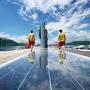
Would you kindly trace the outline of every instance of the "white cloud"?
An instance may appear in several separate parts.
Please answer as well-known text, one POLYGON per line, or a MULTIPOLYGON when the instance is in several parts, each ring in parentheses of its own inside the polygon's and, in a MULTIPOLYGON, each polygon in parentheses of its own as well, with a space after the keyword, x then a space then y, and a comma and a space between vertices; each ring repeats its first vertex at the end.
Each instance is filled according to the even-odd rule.
POLYGON ((57 36, 54 37, 49 39, 48 44, 53 44, 51 43, 56 44, 57 42, 57 36))
POLYGON ((28 41, 28 37, 24 35, 17 37, 17 41, 20 42, 27 42, 28 41))
POLYGON ((80 24, 78 28, 79 29, 86 28, 84 27, 90 26, 90 24, 86 23, 84 24, 80 24))
POLYGON ((67 42, 77 41, 81 41, 85 40, 86 42, 86 40, 89 41, 90 41, 90 31, 88 30, 89 31, 83 30, 79 30, 81 31, 75 31, 69 32, 66 34, 67 40, 67 42))
POLYGON ((36 45, 40 43, 40 39, 35 39, 35 43, 36 45))
POLYGON ((49 23, 46 25, 46 29, 47 29, 49 34, 60 29, 61 27, 60 26, 60 22, 55 23, 57 22, 51 22, 53 23, 49 23))
POLYGON ((33 15, 32 13, 32 16, 29 17, 36 21, 38 18, 38 16, 35 12, 33 15))
POLYGON ((49 11, 51 8, 52 10, 52 6, 53 7, 56 5, 60 5, 61 7, 65 7, 64 6, 69 4, 72 0, 52 0, 54 1, 50 0, 22 0, 23 5, 27 8, 28 8, 28 10, 35 8, 45 13, 49 11))
MULTIPOLYGON (((83 6, 87 3, 88 3, 89 0, 77 0, 75 3, 71 4, 69 3, 74 0, 52 0, 54 1, 50 0, 16 0, 21 3, 22 3, 21 8, 20 8, 18 13, 22 16, 25 21, 26 19, 26 21, 30 19, 35 20, 35 21, 38 20, 38 12, 35 12, 38 10, 44 13, 48 13, 49 15, 54 16, 54 18, 58 20, 58 22, 51 22, 49 25, 56 23, 55 25, 57 30, 60 26, 61 27, 68 28, 72 26, 80 23, 81 19, 85 18, 86 16, 90 15, 90 9, 83 10, 83 6), (58 9, 65 10, 64 12, 63 13, 59 11, 58 10, 56 7, 57 6, 60 8, 58 9), (67 10, 66 11, 65 8, 66 4, 68 7, 71 7, 67 10), (76 8, 77 8, 77 11, 74 11, 76 8), (61 15, 62 13, 63 15, 63 16, 61 15), (69 20, 68 22, 66 21, 69 20), (73 10, 74 12, 73 14, 73 10), (58 25, 59 24, 61 25, 58 25)), ((10 1, 12 2, 14 1, 10 0, 9 1, 10 3, 10 1)), ((51 30, 53 28, 52 26, 51 30)))
MULTIPOLYGON (((62 29, 65 31, 71 30, 75 30, 78 29, 76 30, 81 29, 88 26, 90 25, 86 23, 84 24, 79 23, 86 17, 90 15, 90 9, 84 9, 86 10, 81 11, 83 10, 79 11, 77 11, 72 14, 71 16, 71 13, 69 18, 67 18, 67 15, 60 18, 61 19, 57 22, 49 22, 46 26, 46 27, 49 31, 49 33, 51 33, 55 31, 59 31, 57 30, 62 29)), ((68 14, 68 11, 67 12, 68 14)))
POLYGON ((30 19, 29 17, 31 16, 33 20, 37 20, 36 19, 38 15, 38 12, 37 15, 35 15, 37 14, 31 15, 33 14, 32 11, 32 10, 36 10, 35 9, 40 11, 44 13, 49 13, 50 15, 50 11, 56 10, 54 11, 58 10, 54 7, 57 5, 61 8, 63 9, 65 6, 66 5, 67 5, 73 0, 52 0, 54 1, 50 0, 17 0, 16 2, 11 0, 6 0, 9 2, 13 3, 17 3, 18 2, 22 4, 20 10, 19 8, 19 12, 18 13, 23 17, 30 19))
MULTIPOLYGON (((7 34, 4 32, 0 32, 0 38, 6 38, 12 40, 13 40, 20 43, 24 43, 28 42, 28 36, 24 35, 19 36, 15 36, 8 34, 7 34)), ((39 44, 40 43, 40 39, 37 39, 36 37, 35 44, 39 44)))
POLYGON ((26 38, 28 37, 24 35, 18 37, 18 36, 7 34, 4 32, 0 32, 0 36, 1 38, 5 38, 13 40, 19 42, 25 42, 29 39, 26 38))
POLYGON ((23 20, 28 21, 28 18, 24 17, 23 16, 23 20))
MULTIPOLYGON (((82 30, 78 31, 71 31, 67 33, 65 33, 66 35, 66 42, 79 41, 84 41, 82 40, 89 41, 90 41, 90 30, 86 31, 82 30)), ((55 43, 53 44, 57 43, 57 36, 54 37, 49 39, 48 43, 50 43, 48 44, 55 43)))
POLYGON ((12 36, 9 34, 4 33, 6 32, 0 32, 0 37, 3 38, 11 39, 12 40, 17 41, 17 40, 16 36, 12 36))
MULTIPOLYGON (((19 14, 23 17, 27 17, 29 20, 30 18, 29 17, 32 17, 33 20, 36 20, 38 16, 38 12, 37 14, 36 11, 33 10, 37 10, 38 10, 44 13, 49 13, 51 15, 52 14, 54 16, 58 16, 55 18, 59 18, 57 17, 61 18, 60 13, 62 12, 58 11, 60 12, 56 12, 59 10, 54 6, 58 6, 59 8, 60 9, 65 10, 65 6, 67 5, 68 6, 72 6, 68 11, 67 13, 66 11, 62 13, 66 15, 65 16, 71 15, 74 9, 77 8, 78 10, 78 12, 82 12, 83 4, 84 6, 87 2, 88 3, 89 0, 77 0, 74 4, 70 4, 71 1, 74 1, 72 0, 52 0, 54 1, 50 0, 16 0, 22 4, 20 9, 19 10, 19 14), (32 10, 34 13, 33 15, 32 10)), ((85 14, 90 13, 90 9, 89 11, 86 12, 88 13, 85 13, 81 14, 76 12, 78 16, 79 15, 83 16, 84 15, 85 17, 85 14)), ((9 0, 7 1, 11 2, 9 1, 13 2, 15 1, 9 0)))
POLYGON ((0 32, 0 36, 1 36, 6 33, 4 32, 0 32))
POLYGON ((24 6, 21 6, 21 7, 18 11, 19 14, 21 15, 23 19, 27 21, 29 19, 28 15, 24 9, 24 6))
MULTIPOLYGON (((90 0, 76 0, 76 2, 72 4, 69 3, 74 0, 18 0, 18 2, 22 3, 21 8, 20 8, 18 13, 23 17, 23 19, 27 20, 31 19, 35 21, 35 22, 39 22, 37 21, 39 17, 37 16, 39 16, 37 10, 41 11, 44 14, 48 13, 49 14, 48 18, 51 17, 55 17, 53 18, 57 21, 48 22, 46 25, 46 29, 47 29, 49 34, 51 34, 51 33, 56 31, 57 33, 59 29, 61 29, 65 32, 66 32, 68 39, 67 41, 78 40, 78 39, 82 40, 86 38, 87 35, 87 38, 88 39, 90 39, 89 36, 89 34, 85 32, 86 34, 85 36, 84 34, 81 35, 81 34, 82 31, 84 27, 86 27, 90 25, 86 23, 82 24, 81 21, 85 19, 86 17, 90 16, 90 8, 84 8, 84 7, 88 2, 90 0), (78 31, 78 33, 74 30, 79 30, 77 29, 82 30, 80 31, 78 31), (59 8, 60 11, 58 11, 58 8, 59 8), (65 7, 67 4, 67 8, 65 7), (58 7, 57 9, 56 6, 58 6, 58 7), (80 35, 82 36, 81 37, 79 37, 80 35)), ((53 42, 54 39, 55 41, 55 38, 49 41, 53 42)))

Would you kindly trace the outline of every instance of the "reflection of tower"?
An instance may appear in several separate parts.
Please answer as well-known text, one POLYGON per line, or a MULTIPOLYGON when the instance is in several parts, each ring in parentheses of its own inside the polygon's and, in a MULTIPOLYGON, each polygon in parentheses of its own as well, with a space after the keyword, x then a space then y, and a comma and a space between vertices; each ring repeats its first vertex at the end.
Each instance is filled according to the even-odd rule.
POLYGON ((48 57, 48 53, 46 49, 45 50, 41 49, 40 60, 40 67, 45 70, 46 70, 46 67, 48 63, 48 59, 47 61, 48 57))
POLYGON ((35 52, 31 52, 33 53, 28 54, 28 60, 32 63, 34 63, 35 57, 35 52))
POLYGON ((47 30, 45 28, 45 23, 42 23, 44 24, 40 27, 39 34, 40 40, 41 48, 47 48, 47 37, 48 39, 47 34, 47 30))

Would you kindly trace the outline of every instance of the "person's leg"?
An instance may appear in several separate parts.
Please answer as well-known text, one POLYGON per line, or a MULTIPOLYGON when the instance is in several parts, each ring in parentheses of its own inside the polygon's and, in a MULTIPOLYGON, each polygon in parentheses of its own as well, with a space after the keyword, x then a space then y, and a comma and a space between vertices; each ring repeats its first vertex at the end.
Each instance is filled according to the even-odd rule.
POLYGON ((33 50, 33 45, 31 45, 31 53, 33 50))
POLYGON ((63 44, 63 51, 65 52, 66 51, 65 44, 63 44))
POLYGON ((31 53, 32 51, 32 44, 31 46, 31 53))
POLYGON ((59 54, 61 51, 61 46, 59 46, 59 54))
POLYGON ((60 42, 60 52, 64 51, 63 50, 63 44, 64 43, 60 42))
POLYGON ((62 51, 65 51, 65 46, 63 44, 62 49, 62 51))
POLYGON ((58 42, 58 53, 60 53, 61 47, 60 42, 58 42))
POLYGON ((61 42, 62 51, 65 51, 65 42, 61 42))
POLYGON ((31 52, 31 42, 29 40, 29 44, 28 47, 30 50, 31 52))
POLYGON ((33 41, 31 41, 31 53, 33 50, 33 41))

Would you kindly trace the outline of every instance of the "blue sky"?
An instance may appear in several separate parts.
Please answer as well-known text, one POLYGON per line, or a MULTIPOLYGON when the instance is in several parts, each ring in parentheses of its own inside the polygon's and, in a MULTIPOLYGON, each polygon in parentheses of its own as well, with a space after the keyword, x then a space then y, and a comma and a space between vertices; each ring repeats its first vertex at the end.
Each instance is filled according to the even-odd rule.
POLYGON ((41 24, 45 21, 46 23, 46 28, 48 31, 49 43, 54 43, 58 40, 57 39, 58 30, 61 29, 66 33, 67 41, 68 42, 74 41, 77 40, 90 40, 90 0, 1 0, 0 3, 0 37, 5 37, 18 41, 25 41, 27 40, 27 36, 30 31, 30 30, 34 30, 35 36, 36 36, 36 40, 37 44, 39 42, 38 33, 39 28, 41 24))

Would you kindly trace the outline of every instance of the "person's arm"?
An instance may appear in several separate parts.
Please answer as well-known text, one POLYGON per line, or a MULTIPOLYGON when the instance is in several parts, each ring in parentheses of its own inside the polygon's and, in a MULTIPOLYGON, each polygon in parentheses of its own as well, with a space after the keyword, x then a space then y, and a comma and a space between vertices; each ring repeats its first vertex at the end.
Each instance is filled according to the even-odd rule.
POLYGON ((39 29, 39 37, 41 40, 41 29, 39 29))
POLYGON ((35 40, 35 34, 34 36, 34 42, 35 40))
POLYGON ((66 37, 64 33, 65 43, 66 41, 66 37))
POLYGON ((48 30, 47 32, 47 41, 48 39, 48 30))
POLYGON ((48 40, 48 33, 46 29, 45 30, 45 36, 46 34, 45 39, 48 40))

